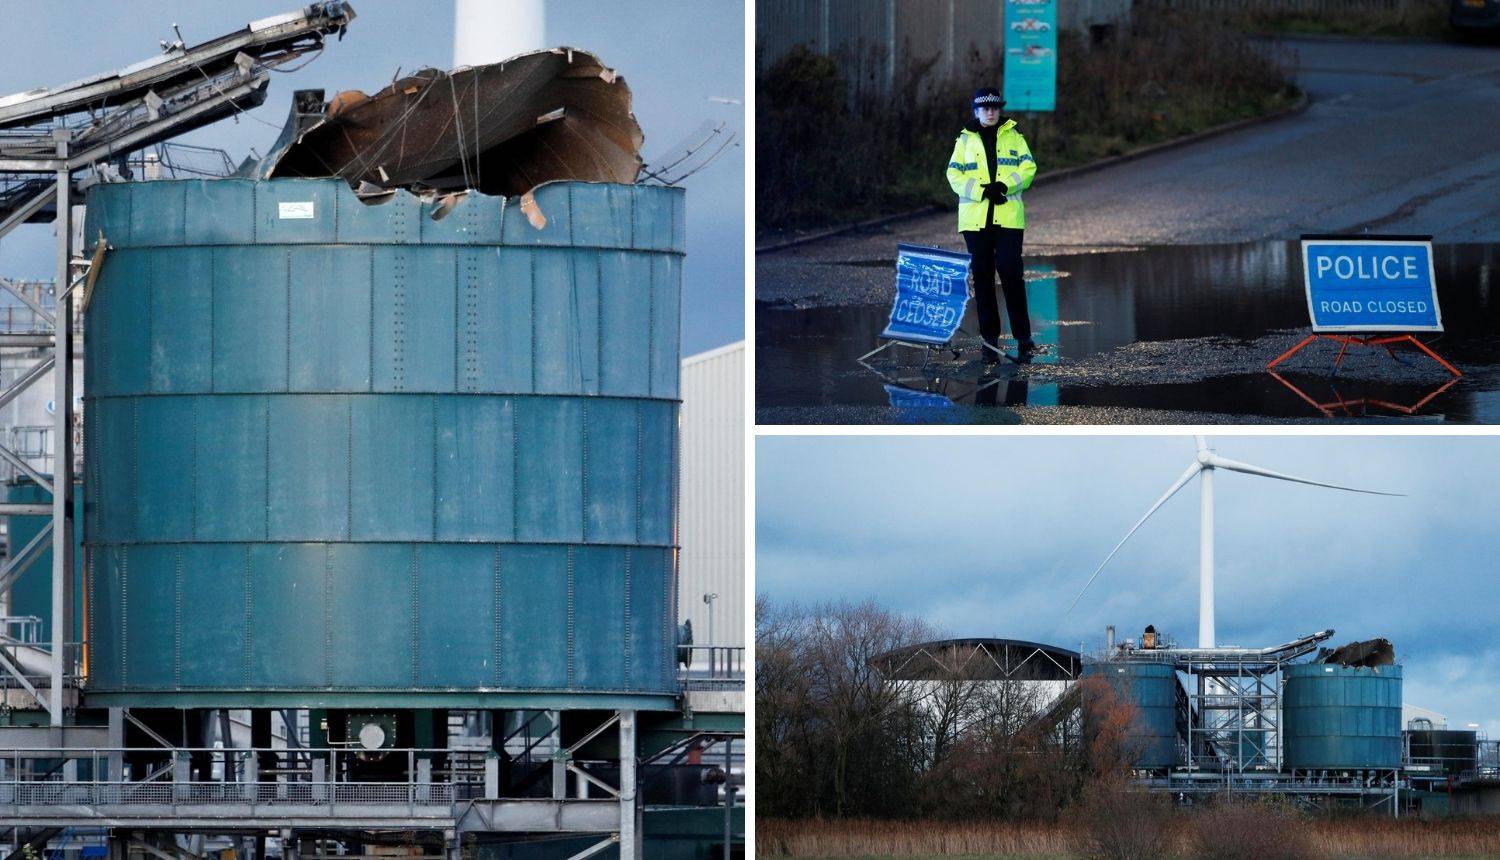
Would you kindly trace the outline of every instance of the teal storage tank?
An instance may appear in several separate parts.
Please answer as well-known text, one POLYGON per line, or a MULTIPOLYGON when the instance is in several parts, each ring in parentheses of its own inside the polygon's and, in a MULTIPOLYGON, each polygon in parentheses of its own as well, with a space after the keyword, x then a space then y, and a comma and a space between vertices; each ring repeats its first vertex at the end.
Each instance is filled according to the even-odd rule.
MULTIPOLYGON (((10 590, 9 615, 19 617, 32 616, 40 619, 39 637, 42 642, 50 642, 51 633, 52 581, 52 544, 49 536, 46 547, 12 584, 10 590)), ((50 518, 45 516, 10 516, 8 520, 10 553, 13 558, 46 526, 50 518)), ((81 528, 75 531, 74 596, 73 606, 75 639, 81 638, 87 597, 83 590, 83 560, 81 528)), ((21 478, 7 485, 8 502, 27 504, 50 504, 53 496, 28 478, 21 478)), ((74 483, 74 522, 81 527, 83 507, 80 488, 74 483)))
MULTIPOLYGON (((1178 765, 1176 714, 1178 681, 1172 665, 1161 663, 1128 663, 1106 662, 1085 664, 1083 674, 1085 678, 1095 677, 1105 681, 1115 696, 1135 709, 1134 729, 1128 739, 1135 754, 1134 767, 1141 769, 1166 769, 1178 765)), ((1086 714, 1098 705, 1085 699, 1086 714)))
POLYGON ((382 205, 364 205, 341 180, 229 180, 100 184, 89 191, 87 236, 103 235, 110 246, 87 316, 86 486, 94 701, 181 707, 363 706, 456 707, 669 707, 678 685, 673 664, 680 281, 684 214, 680 188, 554 182, 534 191, 545 226, 534 227, 515 200, 471 194, 445 217, 404 191, 382 205))
POLYGON ((1402 673, 1401 666, 1355 667, 1316 663, 1290 665, 1283 670, 1283 722, 1284 768, 1300 770, 1358 770, 1399 768, 1402 751, 1402 673))

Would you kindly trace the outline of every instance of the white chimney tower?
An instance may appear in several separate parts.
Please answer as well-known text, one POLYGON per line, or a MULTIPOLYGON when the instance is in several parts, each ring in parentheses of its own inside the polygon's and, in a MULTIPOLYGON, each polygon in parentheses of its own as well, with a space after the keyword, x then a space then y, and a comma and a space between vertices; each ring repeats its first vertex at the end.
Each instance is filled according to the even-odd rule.
POLYGON ((545 42, 545 10, 543 0, 455 0, 454 67, 475 66, 498 62, 525 53, 550 47, 545 42))

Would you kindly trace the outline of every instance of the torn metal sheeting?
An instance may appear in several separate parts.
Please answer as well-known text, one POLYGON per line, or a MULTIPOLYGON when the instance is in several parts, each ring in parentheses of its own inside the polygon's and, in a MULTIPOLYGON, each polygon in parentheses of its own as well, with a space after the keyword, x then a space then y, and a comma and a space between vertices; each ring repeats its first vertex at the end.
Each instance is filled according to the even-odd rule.
POLYGON ((634 183, 641 170, 642 131, 631 111, 631 93, 625 82, 588 51, 560 48, 521 55, 501 63, 444 72, 429 68, 400 79, 371 96, 357 91, 341 92, 322 105, 320 92, 297 100, 277 146, 249 174, 254 177, 342 177, 366 200, 378 199, 381 192, 401 187, 424 196, 466 190, 515 197, 549 181, 570 180, 634 183))
POLYGON ((1392 643, 1383 637, 1370 640, 1350 643, 1333 649, 1322 649, 1317 658, 1317 662, 1347 666, 1370 667, 1394 664, 1394 649, 1392 643))

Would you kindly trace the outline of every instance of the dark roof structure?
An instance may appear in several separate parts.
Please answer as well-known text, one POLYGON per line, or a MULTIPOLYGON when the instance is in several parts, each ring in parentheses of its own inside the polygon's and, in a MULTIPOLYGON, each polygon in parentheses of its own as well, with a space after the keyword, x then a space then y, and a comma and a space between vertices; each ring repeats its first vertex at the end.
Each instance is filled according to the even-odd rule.
POLYGON ((893 680, 1071 681, 1077 679, 1082 669, 1078 652, 1028 641, 996 638, 961 638, 923 643, 880 654, 870 660, 871 665, 893 680))

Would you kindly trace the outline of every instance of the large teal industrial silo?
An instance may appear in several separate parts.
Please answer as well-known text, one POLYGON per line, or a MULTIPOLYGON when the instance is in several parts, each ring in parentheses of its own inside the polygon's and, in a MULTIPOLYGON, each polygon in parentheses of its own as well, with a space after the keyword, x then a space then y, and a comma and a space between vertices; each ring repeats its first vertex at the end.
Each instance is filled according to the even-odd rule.
POLYGON ((110 247, 87 314, 86 499, 92 688, 96 701, 172 707, 669 707, 677 686, 673 662, 680 279, 684 215, 680 188, 553 182, 534 192, 545 226, 534 227, 515 200, 471 194, 444 218, 404 191, 380 206, 361 203, 342 180, 227 180, 102 184, 89 192, 87 236, 103 235, 110 247))
POLYGON ((1284 690, 1282 694, 1284 767, 1297 770, 1363 770, 1399 768, 1402 751, 1402 673, 1400 665, 1360 667, 1318 663, 1288 665, 1283 671, 1284 690))
MULTIPOLYGON (((1134 724, 1126 740, 1136 769, 1166 769, 1178 765, 1176 710, 1178 682, 1173 665, 1163 663, 1105 662, 1085 664, 1083 674, 1085 678, 1098 678, 1105 682, 1113 700, 1133 709, 1134 724)), ((1085 692, 1085 713, 1091 722, 1101 703, 1085 692)))

